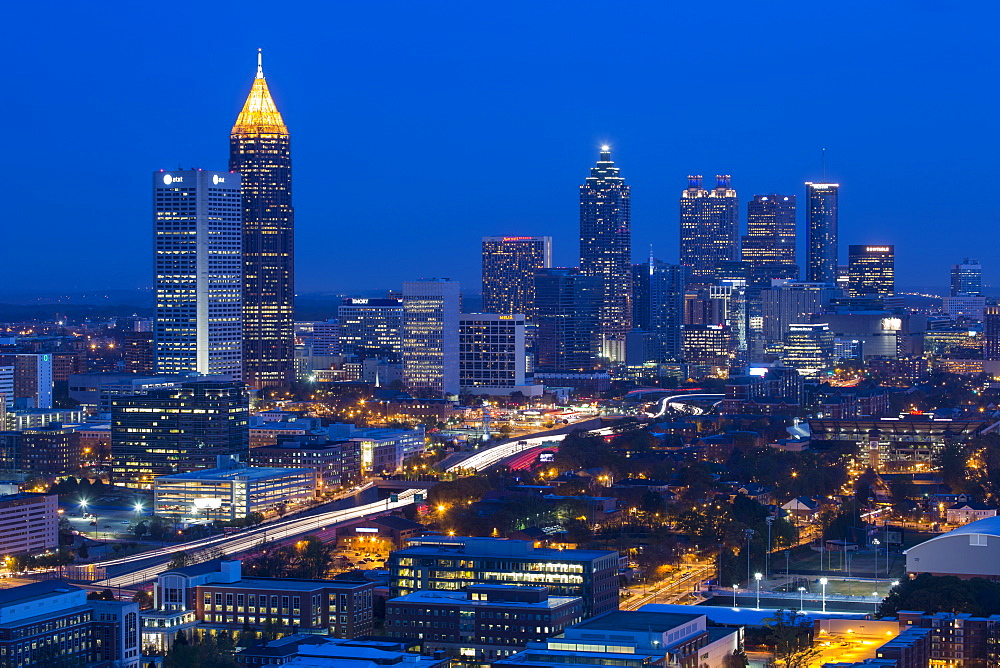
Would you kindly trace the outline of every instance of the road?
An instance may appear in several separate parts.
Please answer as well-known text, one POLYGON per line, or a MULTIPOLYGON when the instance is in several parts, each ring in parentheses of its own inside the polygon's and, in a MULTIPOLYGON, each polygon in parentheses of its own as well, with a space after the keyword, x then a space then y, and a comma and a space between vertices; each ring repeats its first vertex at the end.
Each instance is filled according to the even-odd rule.
POLYGON ((694 587, 703 581, 712 577, 715 571, 714 563, 700 563, 689 566, 680 574, 675 573, 662 580, 644 588, 632 587, 633 596, 624 600, 620 605, 620 610, 635 610, 646 604, 653 603, 677 603, 692 593, 694 587), (643 591, 647 593, 637 593, 643 591))
POLYGON ((212 537, 149 551, 126 557, 102 562, 96 566, 108 567, 136 565, 155 559, 163 559, 162 563, 139 568, 138 570, 107 578, 93 584, 97 587, 125 587, 149 581, 167 569, 167 565, 173 553, 183 551, 190 554, 216 546, 229 554, 235 554, 253 549, 263 541, 281 540, 324 529, 337 524, 387 512, 414 503, 413 494, 426 492, 420 488, 399 492, 398 501, 384 500, 351 508, 335 510, 282 520, 232 534, 212 537))
MULTIPOLYGON (((682 406, 687 403, 683 399, 712 400, 721 400, 726 396, 723 394, 682 394, 669 396, 661 398, 658 402, 660 406, 658 412, 654 413, 647 413, 647 417, 654 418, 658 418, 663 416, 670 405, 682 406)), ((704 410, 697 406, 690 406, 689 408, 693 414, 701 414, 704 410)))

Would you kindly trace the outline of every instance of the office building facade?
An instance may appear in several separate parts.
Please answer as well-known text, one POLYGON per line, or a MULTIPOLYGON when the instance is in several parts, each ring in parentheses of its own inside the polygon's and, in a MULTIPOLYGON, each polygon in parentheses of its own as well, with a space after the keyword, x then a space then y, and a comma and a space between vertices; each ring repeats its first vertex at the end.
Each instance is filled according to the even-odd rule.
POLYGON ((591 174, 580 188, 580 271, 586 276, 601 279, 601 298, 599 316, 600 355, 612 361, 624 360, 624 339, 631 327, 632 310, 630 200, 630 190, 611 158, 609 147, 603 145, 597 165, 591 169, 591 174))
POLYGON ((535 273, 536 305, 536 369, 548 371, 589 371, 596 368, 601 349, 599 326, 600 309, 603 297, 602 278, 585 275, 581 270, 569 268, 554 268, 535 273))
POLYGON ((0 496, 0 554, 9 555, 38 554, 59 548, 59 531, 58 496, 54 494, 32 493, 19 493, 0 496))
POLYGON ((496 584, 547 586, 550 595, 583 598, 583 617, 597 615, 618 609, 618 553, 613 551, 591 550, 560 550, 534 547, 532 542, 494 538, 444 537, 413 538, 409 547, 390 554, 386 567, 391 572, 390 595, 394 598, 422 590, 440 590, 457 591, 469 585, 496 584))
POLYGON ((468 662, 482 663, 509 656, 530 642, 541 642, 571 625, 582 621, 583 603, 579 597, 550 596, 546 587, 507 585, 470 585, 463 591, 419 591, 386 601, 386 631, 389 637, 422 639, 425 652, 440 651, 460 664, 468 662))
POLYGON ((992 305, 985 307, 983 321, 983 334, 984 354, 983 359, 991 361, 995 361, 1000 360, 1000 306, 992 305))
POLYGON ((355 356, 361 359, 374 358, 400 362, 402 351, 403 303, 399 298, 385 299, 345 298, 338 309, 340 353, 346 356, 355 356))
POLYGON ((154 515, 176 521, 208 520, 229 522, 247 517, 251 513, 266 514, 280 508, 303 504, 315 498, 317 486, 317 472, 311 468, 241 467, 230 469, 208 469, 158 477, 153 480, 154 515))
POLYGON ((738 213, 738 199, 736 191, 731 188, 731 177, 727 175, 716 175, 716 187, 710 191, 703 188, 701 175, 688 177, 688 187, 682 192, 680 200, 680 264, 689 267, 691 283, 709 284, 715 279, 717 267, 720 263, 739 260, 738 213))
POLYGON ((823 323, 807 324, 796 323, 789 326, 786 336, 782 360, 783 365, 796 369, 802 376, 813 377, 830 368, 836 360, 833 358, 834 344, 834 335, 827 324, 823 323))
POLYGON ((249 402, 246 387, 240 383, 204 381, 189 381, 168 389, 154 390, 143 396, 122 397, 112 400, 112 476, 115 483, 129 487, 152 488, 155 477, 212 468, 217 466, 217 457, 242 457, 245 462, 248 446, 248 424, 249 402))
POLYGON ((754 268, 775 264, 790 265, 796 264, 796 196, 773 194, 769 195, 755 195, 747 205, 747 235, 743 237, 741 250, 742 260, 754 268))
POLYGON ((957 296, 963 294, 982 295, 982 267, 978 259, 965 258, 961 263, 951 266, 950 277, 950 296, 957 296))
POLYGON ((154 363, 158 374, 193 372, 239 381, 242 376, 242 214, 240 174, 195 170, 166 172, 161 170, 153 173, 154 227, 154 259, 156 302, 154 333, 154 363))
POLYGON ((832 300, 842 295, 841 291, 831 284, 790 281, 775 281, 770 288, 761 291, 760 296, 762 319, 762 332, 765 342, 770 343, 783 341, 790 325, 794 323, 807 322, 812 314, 823 313, 830 305, 832 300))
POLYGON ((552 240, 549 236, 534 237, 528 236, 512 237, 492 236, 482 238, 482 309, 484 313, 510 315, 521 314, 531 320, 534 313, 534 272, 551 267, 552 240))
POLYGON ((719 369, 728 368, 736 358, 731 328, 723 324, 696 324, 692 325, 684 325, 682 331, 682 357, 686 363, 694 365, 711 367, 719 369))
POLYGON ((895 292, 894 277, 894 245, 849 245, 849 260, 848 297, 859 297, 869 295, 876 295, 884 297, 892 296, 895 292))
POLYGON ((0 664, 12 668, 35 666, 114 666, 122 668, 139 668, 141 658, 139 604, 134 602, 88 600, 86 591, 61 580, 55 579, 4 589, 0 595, 0 618, 4 619, 0 631, 0 664))
POLYGON ((461 391, 474 394, 507 395, 516 390, 523 391, 525 384, 526 356, 525 347, 525 316, 520 314, 507 315, 495 314, 461 314, 459 324, 459 370, 461 391))
POLYGON ((0 354, 0 367, 11 367, 13 376, 10 388, 12 392, 11 402, 14 409, 51 409, 53 404, 53 382, 54 364, 53 355, 49 353, 15 353, 11 354, 0 354))
POLYGON ((838 212, 839 184, 831 183, 818 183, 806 182, 807 210, 807 250, 806 281, 836 284, 838 267, 838 212))
POLYGON ((688 281, 688 268, 683 265, 668 264, 652 258, 649 262, 633 266, 633 327, 653 335, 653 354, 656 361, 679 359, 681 351, 681 330, 683 319, 685 287, 688 281))
POLYGON ((257 72, 248 97, 231 131, 229 169, 242 175, 243 265, 243 380, 253 389, 294 383, 294 213, 292 204, 290 135, 268 89, 258 53, 257 72))
POLYGON ((459 379, 459 350, 458 335, 461 306, 461 291, 459 283, 446 279, 425 280, 403 283, 403 335, 402 339, 404 383, 411 392, 417 392, 438 398, 445 394, 458 394, 460 388, 459 379))

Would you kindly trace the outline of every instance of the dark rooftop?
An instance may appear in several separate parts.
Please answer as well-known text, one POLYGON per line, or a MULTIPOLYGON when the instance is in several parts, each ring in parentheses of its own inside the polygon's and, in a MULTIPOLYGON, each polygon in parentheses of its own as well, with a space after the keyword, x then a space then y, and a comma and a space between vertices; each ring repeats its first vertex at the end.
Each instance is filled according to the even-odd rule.
POLYGON ((630 611, 613 611, 606 614, 586 620, 573 626, 577 629, 600 629, 630 631, 664 632, 691 622, 705 615, 702 614, 681 614, 654 612, 630 611))

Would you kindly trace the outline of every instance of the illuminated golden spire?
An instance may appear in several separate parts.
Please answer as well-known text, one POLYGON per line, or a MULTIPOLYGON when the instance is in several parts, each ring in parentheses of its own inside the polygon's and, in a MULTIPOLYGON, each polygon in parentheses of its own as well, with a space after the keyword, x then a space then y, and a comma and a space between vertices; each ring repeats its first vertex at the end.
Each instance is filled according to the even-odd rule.
POLYGON ((231 134, 270 134, 289 135, 288 131, 278 110, 269 92, 262 70, 262 54, 259 48, 258 57, 257 72, 249 95, 232 129, 231 134))

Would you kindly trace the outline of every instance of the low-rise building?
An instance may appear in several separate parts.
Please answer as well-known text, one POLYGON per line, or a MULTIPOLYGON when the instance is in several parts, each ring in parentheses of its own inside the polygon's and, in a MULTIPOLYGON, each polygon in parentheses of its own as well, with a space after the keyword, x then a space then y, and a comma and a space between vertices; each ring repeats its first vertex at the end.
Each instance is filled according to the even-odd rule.
POLYGON ((35 666, 79 665, 119 666, 123 668, 138 668, 140 660, 139 609, 137 602, 88 601, 86 591, 60 580, 46 580, 40 582, 0 590, 0 664, 12 668, 35 666))
POLYGON ((327 635, 339 638, 352 638, 369 634, 373 629, 373 583, 336 580, 315 580, 243 577, 241 560, 215 560, 166 571, 160 574, 154 587, 154 609, 143 613, 143 645, 161 651, 169 648, 179 632, 188 632, 196 628, 237 631, 248 625, 257 629, 268 628, 277 633, 301 632, 327 635))
POLYGON ((251 513, 265 514, 278 508, 307 502, 315 498, 317 486, 315 470, 307 468, 244 467, 228 469, 217 468, 157 477, 154 481, 154 512, 156 516, 180 520, 211 520, 229 521, 244 518, 251 513))
POLYGON ((469 585, 493 584, 546 585, 551 595, 583 598, 585 616, 596 615, 618 609, 618 552, 602 550, 560 550, 535 547, 532 542, 494 538, 460 537, 422 537, 410 541, 409 547, 390 554, 386 567, 391 571, 390 594, 394 599, 421 590, 459 590, 469 585))
POLYGON ((0 497, 0 555, 35 554, 58 548, 58 496, 54 494, 32 493, 19 493, 0 497))
POLYGON ((350 440, 340 440, 332 441, 323 436, 304 434, 296 436, 281 436, 276 444, 251 449, 249 462, 252 467, 268 467, 308 468, 314 470, 317 476, 317 485, 324 490, 332 490, 361 476, 361 462, 362 450, 360 441, 350 440))
POLYGON ((541 642, 529 643, 525 650, 492 664, 495 668, 520 666, 535 667, 560 665, 569 668, 600 665, 609 665, 639 668, 654 665, 688 668, 726 668, 735 650, 740 646, 742 633, 740 628, 709 627, 705 615, 640 611, 616 611, 587 620, 569 627, 561 634, 541 642))
POLYGON ((419 591, 386 601, 386 631, 389 636, 399 638, 415 637, 421 639, 426 652, 444 651, 447 656, 478 664, 509 656, 530 642, 541 642, 569 626, 582 620, 584 602, 578 597, 549 596, 547 588, 542 586, 492 585, 470 585, 463 591, 419 591))
POLYGON ((267 643, 246 648, 235 653, 235 660, 238 666, 285 665, 294 668, 372 668, 376 666, 398 666, 402 668, 449 668, 451 661, 447 658, 436 656, 422 656, 419 652, 419 644, 406 641, 395 642, 382 639, 348 640, 304 634, 294 634, 267 643))
POLYGON ((978 520, 997 516, 997 509, 988 505, 975 502, 969 501, 967 502, 958 503, 947 508, 946 515, 948 524, 964 525, 978 520))

